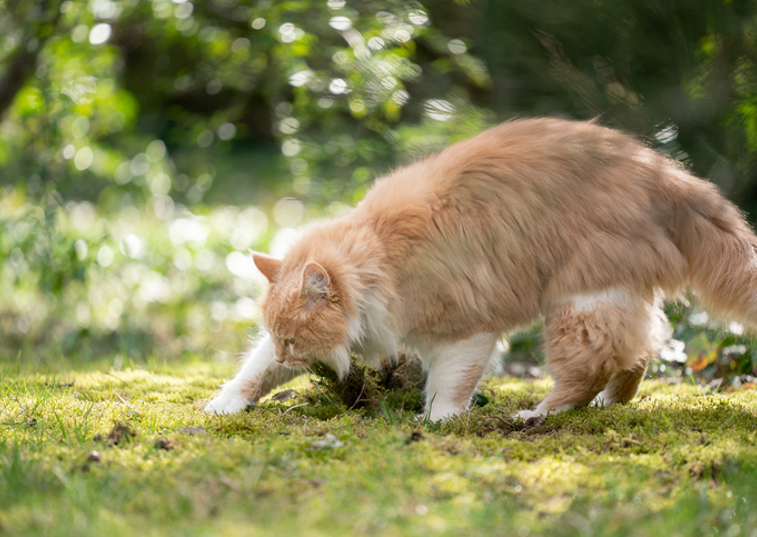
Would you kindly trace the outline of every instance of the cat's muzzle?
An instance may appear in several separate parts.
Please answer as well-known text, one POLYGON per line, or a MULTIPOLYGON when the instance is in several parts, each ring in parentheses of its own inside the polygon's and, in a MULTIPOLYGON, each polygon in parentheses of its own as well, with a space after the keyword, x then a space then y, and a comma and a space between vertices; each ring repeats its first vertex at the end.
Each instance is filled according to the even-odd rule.
POLYGON ((280 364, 289 369, 305 369, 310 365, 308 361, 301 358, 290 357, 286 358, 276 356, 276 362, 280 364))

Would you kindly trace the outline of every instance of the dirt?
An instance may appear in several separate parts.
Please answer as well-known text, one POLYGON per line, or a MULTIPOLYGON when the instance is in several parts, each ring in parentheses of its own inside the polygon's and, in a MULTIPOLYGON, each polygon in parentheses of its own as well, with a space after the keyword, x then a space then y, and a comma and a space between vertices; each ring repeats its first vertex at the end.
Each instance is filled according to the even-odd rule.
POLYGON ((117 446, 126 444, 136 437, 136 432, 126 424, 122 422, 116 422, 105 438, 103 439, 101 435, 96 436, 94 440, 99 440, 103 441, 110 446, 117 446))
POLYGON ((170 451, 176 448, 176 444, 173 440, 165 438, 159 438, 154 442, 153 447, 160 450, 170 451))
MULTIPOLYGON (((425 381, 425 377, 419 361, 416 356, 401 352, 395 362, 385 362, 381 370, 376 370, 368 366, 359 358, 353 356, 353 364, 348 374, 340 381, 332 370, 320 364, 315 364, 313 370, 322 386, 335 396, 349 409, 362 408, 379 408, 383 399, 394 405, 399 397, 404 402, 407 395, 414 395, 413 399, 420 400, 420 395, 425 381)), ((403 405, 407 409, 412 410, 411 405, 403 405)))

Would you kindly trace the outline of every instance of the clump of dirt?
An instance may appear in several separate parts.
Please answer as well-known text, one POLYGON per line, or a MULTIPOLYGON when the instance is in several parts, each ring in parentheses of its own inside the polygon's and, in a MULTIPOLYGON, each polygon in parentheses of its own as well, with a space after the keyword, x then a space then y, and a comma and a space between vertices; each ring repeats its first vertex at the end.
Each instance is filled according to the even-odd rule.
POLYGON ((136 432, 126 424, 122 422, 115 422, 112 428, 106 437, 97 434, 94 439, 97 441, 103 441, 110 446, 117 446, 126 444, 136 437, 136 432))
POLYGON ((176 448, 176 443, 172 440, 168 438, 159 438, 154 442, 153 446, 155 449, 160 450, 170 451, 176 448))
POLYGON ((376 409, 381 407, 381 400, 394 407, 412 411, 422 411, 422 399, 421 394, 425 379, 420 362, 414 355, 401 352, 395 362, 386 361, 380 370, 373 369, 358 357, 353 356, 352 366, 345 378, 339 380, 335 372, 322 364, 315 364, 312 369, 316 376, 315 382, 326 390, 348 408, 365 408, 376 409))
POLYGON ((552 434, 553 432, 562 428, 561 425, 553 424, 549 424, 547 418, 542 416, 536 416, 525 419, 495 415, 491 415, 486 417, 484 424, 478 430, 478 435, 483 436, 492 432, 496 432, 505 437, 513 436, 525 439, 529 439, 552 434))
POLYGON ((424 439, 424 437, 421 431, 413 431, 409 437, 407 438, 406 443, 417 442, 418 442, 424 439))

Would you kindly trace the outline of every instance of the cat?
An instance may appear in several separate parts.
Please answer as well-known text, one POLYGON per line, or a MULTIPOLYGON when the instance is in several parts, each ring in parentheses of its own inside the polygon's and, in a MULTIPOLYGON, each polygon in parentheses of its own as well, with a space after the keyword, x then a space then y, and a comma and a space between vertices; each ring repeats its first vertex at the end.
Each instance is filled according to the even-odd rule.
POLYGON ((677 297, 688 285, 710 311, 757 325, 755 236, 735 206, 721 196, 712 184, 691 175, 676 162, 623 133, 594 123, 537 117, 507 122, 378 179, 359 205, 343 217, 312 225, 281 260, 254 252, 254 263, 270 283, 262 304, 265 335, 249 353, 238 375, 205 407, 207 412, 223 414, 241 411, 318 359, 342 377, 349 371, 352 351, 379 367, 382 358, 396 358, 398 343, 419 351, 427 377, 424 393, 427 416, 434 421, 464 412, 502 333, 545 319, 545 349, 555 388, 535 409, 520 411, 522 419, 584 406, 595 400, 604 404, 624 403, 634 398, 648 364, 670 337, 670 325, 660 307, 663 297, 677 297))

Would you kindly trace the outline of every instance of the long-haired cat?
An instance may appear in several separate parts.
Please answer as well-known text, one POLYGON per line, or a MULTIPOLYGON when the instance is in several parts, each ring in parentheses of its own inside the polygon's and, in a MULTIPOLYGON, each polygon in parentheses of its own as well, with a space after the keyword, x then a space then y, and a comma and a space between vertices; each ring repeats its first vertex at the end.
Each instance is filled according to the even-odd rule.
POLYGON ((378 365, 383 357, 395 357, 400 343, 418 351, 427 372, 426 410, 433 421, 463 412, 493 352, 499 335, 544 316, 548 364, 556 385, 548 397, 533 410, 519 413, 525 417, 584 406, 599 396, 605 405, 633 399, 648 364, 669 336, 669 325, 659 306, 663 296, 676 296, 687 284, 711 311, 757 325, 756 238, 734 205, 723 198, 712 185, 689 174, 677 164, 623 133, 591 123, 550 119, 527 119, 505 123, 377 180, 365 199, 345 217, 312 225, 281 260, 254 253, 255 264, 271 283, 263 303, 265 335, 249 354, 241 370, 205 408, 212 413, 237 413, 318 359, 343 376, 349 369, 351 351, 378 365))

